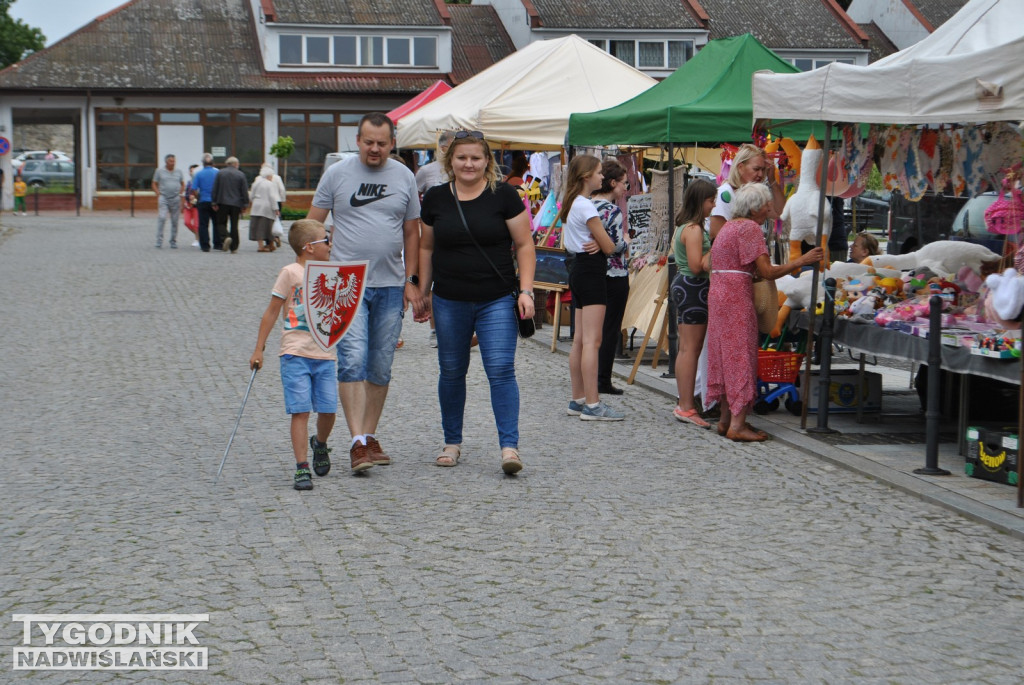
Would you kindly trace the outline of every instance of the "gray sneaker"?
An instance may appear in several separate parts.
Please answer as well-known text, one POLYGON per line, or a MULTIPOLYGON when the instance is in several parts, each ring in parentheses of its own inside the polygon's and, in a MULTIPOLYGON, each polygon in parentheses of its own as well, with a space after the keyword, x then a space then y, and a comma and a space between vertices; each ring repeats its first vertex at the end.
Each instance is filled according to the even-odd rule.
POLYGON ((229 251, 232 245, 232 237, 225 237, 223 241, 222 250, 225 252, 229 251))
POLYGON ((580 416, 582 412, 585 407, 585 403, 579 403, 573 400, 570 400, 567 410, 567 414, 571 416, 580 416))
POLYGON ((624 413, 614 409, 603 402, 599 402, 599 405, 593 409, 588 406, 584 405, 581 412, 580 417, 582 420, 593 421, 619 421, 624 420, 624 413))

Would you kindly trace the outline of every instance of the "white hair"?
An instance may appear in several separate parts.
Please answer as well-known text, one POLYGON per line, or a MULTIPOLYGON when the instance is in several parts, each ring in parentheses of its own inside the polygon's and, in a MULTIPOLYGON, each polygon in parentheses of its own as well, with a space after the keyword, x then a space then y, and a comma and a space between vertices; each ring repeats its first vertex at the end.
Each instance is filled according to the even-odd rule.
POLYGON ((754 213, 773 201, 772 191, 764 184, 752 182, 743 185, 735 191, 735 195, 732 205, 732 214, 734 219, 749 218, 754 213))

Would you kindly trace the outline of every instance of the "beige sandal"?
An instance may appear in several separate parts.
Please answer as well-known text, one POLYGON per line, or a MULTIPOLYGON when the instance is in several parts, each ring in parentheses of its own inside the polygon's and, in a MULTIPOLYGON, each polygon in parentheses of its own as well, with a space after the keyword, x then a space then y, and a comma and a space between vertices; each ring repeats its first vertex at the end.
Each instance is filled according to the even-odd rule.
POLYGON ((518 473, 523 467, 517 448, 502 448, 500 465, 503 472, 508 475, 512 475, 518 473))
POLYGON ((435 461, 436 465, 440 467, 453 467, 457 465, 461 454, 460 445, 445 445, 441 452, 435 461))

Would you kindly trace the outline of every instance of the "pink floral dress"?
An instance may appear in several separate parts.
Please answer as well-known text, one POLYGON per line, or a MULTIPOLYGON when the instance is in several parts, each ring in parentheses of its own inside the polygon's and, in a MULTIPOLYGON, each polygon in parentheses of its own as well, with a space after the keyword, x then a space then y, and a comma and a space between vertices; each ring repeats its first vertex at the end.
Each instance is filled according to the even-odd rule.
POLYGON ((738 219, 726 222, 712 244, 707 345, 708 379, 705 406, 718 402, 724 397, 731 412, 737 414, 749 410, 757 398, 756 387, 758 336, 757 319, 753 304, 752 288, 754 263, 759 256, 768 253, 761 226, 749 219, 738 219))

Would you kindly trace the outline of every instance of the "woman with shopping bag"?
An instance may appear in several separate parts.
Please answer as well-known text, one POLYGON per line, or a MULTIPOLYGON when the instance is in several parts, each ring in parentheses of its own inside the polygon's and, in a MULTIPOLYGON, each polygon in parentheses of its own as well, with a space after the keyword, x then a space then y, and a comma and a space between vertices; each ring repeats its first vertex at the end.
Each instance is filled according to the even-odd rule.
POLYGON ((249 239, 255 241, 259 244, 258 252, 271 252, 276 250, 276 246, 273 233, 273 226, 280 216, 279 203, 281 199, 277 186, 272 181, 273 172, 271 168, 264 166, 251 186, 250 193, 251 206, 250 215, 249 239))

